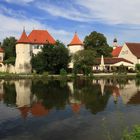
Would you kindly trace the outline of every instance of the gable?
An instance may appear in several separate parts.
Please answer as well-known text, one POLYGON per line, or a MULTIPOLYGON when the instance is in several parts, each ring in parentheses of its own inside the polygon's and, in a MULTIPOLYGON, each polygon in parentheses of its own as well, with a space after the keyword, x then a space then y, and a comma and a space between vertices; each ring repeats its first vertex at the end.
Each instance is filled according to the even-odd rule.
POLYGON ((134 55, 138 58, 140 58, 140 43, 126 43, 126 44, 129 49, 133 54, 134 55))
POLYGON ((136 64, 137 62, 137 58, 131 51, 125 43, 122 48, 118 57, 121 58, 123 58, 136 64))

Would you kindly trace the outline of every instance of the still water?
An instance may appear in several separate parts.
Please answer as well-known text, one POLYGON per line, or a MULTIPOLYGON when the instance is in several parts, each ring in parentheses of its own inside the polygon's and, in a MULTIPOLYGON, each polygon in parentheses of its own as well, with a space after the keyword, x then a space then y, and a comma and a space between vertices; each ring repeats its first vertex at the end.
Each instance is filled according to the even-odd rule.
POLYGON ((64 81, 22 80, 8 81, 1 80, 0 83, 0 139, 3 140, 121 140, 122 135, 124 130, 131 127, 136 124, 140 124, 140 80, 127 80, 123 79, 115 80, 101 80, 88 80, 90 81, 82 80, 70 81, 66 82, 64 81))

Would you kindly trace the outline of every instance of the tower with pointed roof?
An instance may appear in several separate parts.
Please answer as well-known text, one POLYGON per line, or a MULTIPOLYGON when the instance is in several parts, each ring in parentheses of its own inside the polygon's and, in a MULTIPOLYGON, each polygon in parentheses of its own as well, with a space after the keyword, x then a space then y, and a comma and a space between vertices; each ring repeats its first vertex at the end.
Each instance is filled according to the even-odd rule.
POLYGON ((23 32, 20 38, 17 42, 16 47, 16 56, 15 69, 16 73, 31 73, 32 68, 31 65, 30 60, 31 62, 32 55, 32 51, 31 44, 29 43, 30 41, 27 36, 25 30, 23 30, 23 32))
MULTIPOLYGON (((84 47, 83 43, 79 38, 77 33, 75 32, 73 39, 71 41, 69 45, 68 43, 68 47, 70 54, 71 55, 72 55, 79 51, 84 49, 84 47)), ((73 60, 71 60, 71 62, 69 64, 69 68, 72 69, 73 67, 73 60)))
POLYGON ((69 45, 68 43, 68 48, 71 54, 77 53, 76 52, 84 49, 83 43, 79 38, 77 33, 75 32, 74 36, 71 42, 70 43, 69 45))

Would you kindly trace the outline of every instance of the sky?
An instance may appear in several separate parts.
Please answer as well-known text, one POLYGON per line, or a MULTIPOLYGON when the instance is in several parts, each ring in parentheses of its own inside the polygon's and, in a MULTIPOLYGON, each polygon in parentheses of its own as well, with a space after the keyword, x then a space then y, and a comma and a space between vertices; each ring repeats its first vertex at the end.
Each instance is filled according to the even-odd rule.
POLYGON ((116 38, 118 39, 118 43, 121 45, 126 42, 140 42, 140 0, 0 0, 0 42, 6 37, 14 36, 18 39, 22 33, 24 26, 28 35, 33 29, 44 29, 48 30, 51 35, 56 39, 60 40, 66 44, 70 43, 71 39, 76 31, 83 42, 85 36, 90 34, 93 30, 104 34, 107 38, 108 43, 112 46, 113 39, 116 38))

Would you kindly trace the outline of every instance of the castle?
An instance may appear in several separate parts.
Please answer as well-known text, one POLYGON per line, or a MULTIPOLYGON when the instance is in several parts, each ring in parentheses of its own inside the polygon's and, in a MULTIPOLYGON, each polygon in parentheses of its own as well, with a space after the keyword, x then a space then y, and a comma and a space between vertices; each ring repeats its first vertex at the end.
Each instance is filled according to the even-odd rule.
MULTIPOLYGON (((35 55, 41 51, 43 46, 46 44, 55 44, 56 42, 54 38, 49 34, 47 30, 34 30, 27 36, 26 32, 24 30, 20 38, 17 42, 16 47, 16 54, 15 71, 17 73, 31 73, 32 69, 31 63, 30 62, 33 54, 34 55, 35 55)), ((83 50, 84 48, 82 41, 79 38, 77 34, 76 32, 72 40, 68 46, 68 48, 70 52, 70 54, 73 54, 80 50, 83 50)), ((71 62, 69 67, 72 68, 73 68, 73 63, 71 62)))
MULTIPOLYGON (((32 56, 38 54, 41 50, 42 52, 42 47, 46 44, 55 44, 56 42, 55 40, 47 30, 32 30, 32 31, 27 37, 27 35, 24 29, 20 37, 16 44, 16 57, 15 66, 11 65, 5 65, 1 62, 3 62, 4 55, 4 51, 1 47, 0 50, 0 70, 1 72, 18 73, 31 73, 32 71, 31 60, 32 56)), ((93 70, 112 70, 113 66, 114 67, 118 68, 120 65, 124 65, 125 66, 129 69, 135 69, 135 64, 140 63, 140 43, 126 43, 122 46, 118 46, 117 39, 115 38, 113 42, 113 45, 112 58, 105 58, 102 56, 101 58, 97 58, 96 60, 97 64, 93 66, 93 70)), ((84 49, 84 45, 83 43, 78 36, 77 32, 76 34, 75 32, 74 36, 71 41, 67 46, 71 55, 75 54, 77 51, 82 50, 84 49)), ((73 60, 72 59, 68 66, 71 70, 73 67, 73 60)))

